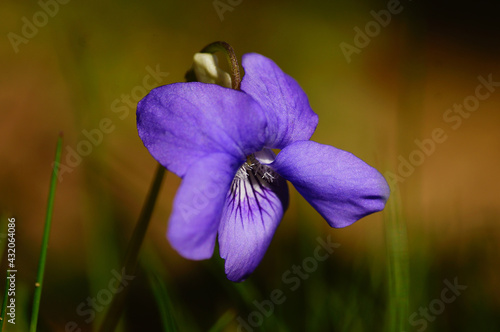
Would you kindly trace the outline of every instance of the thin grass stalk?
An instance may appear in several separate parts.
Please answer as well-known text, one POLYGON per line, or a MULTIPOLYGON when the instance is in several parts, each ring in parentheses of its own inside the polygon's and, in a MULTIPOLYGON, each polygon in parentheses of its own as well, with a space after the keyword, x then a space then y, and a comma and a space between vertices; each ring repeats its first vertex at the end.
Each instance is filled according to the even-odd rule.
POLYGON ((389 332, 399 332, 404 331, 408 328, 409 310, 409 286, 410 282, 409 277, 408 242, 405 219, 402 216, 401 209, 400 192, 394 189, 391 194, 384 218, 387 248, 389 283, 389 332))
POLYGON ((45 269, 47 253, 51 224, 54 203, 57 180, 58 166, 60 163, 62 147, 62 134, 60 134, 57 142, 54 167, 53 167, 49 191, 44 230, 40 254, 38 269, 35 283, 35 287, 30 325, 30 332, 36 332, 42 291, 43 281, 45 269))
POLYGON ((2 332, 5 320, 7 304, 8 299, 9 279, 6 278, 4 294, 2 302, 1 314, 0 319, 0 332, 2 332))
POLYGON ((178 332, 177 323, 176 325, 175 317, 169 298, 170 298, 168 293, 167 288, 163 280, 155 273, 151 271, 148 271, 148 276, 156 302, 157 303, 164 332, 178 332))
POLYGON ((229 324, 235 319, 236 315, 236 314, 231 308, 224 313, 210 329, 208 332, 219 332, 224 331, 229 324))

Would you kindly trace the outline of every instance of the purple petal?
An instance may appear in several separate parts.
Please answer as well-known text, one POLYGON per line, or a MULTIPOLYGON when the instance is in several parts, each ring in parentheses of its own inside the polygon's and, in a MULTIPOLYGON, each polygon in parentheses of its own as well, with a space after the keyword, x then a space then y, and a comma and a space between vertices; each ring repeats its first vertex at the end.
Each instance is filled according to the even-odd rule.
POLYGON ((225 268, 228 280, 238 282, 243 281, 254 271, 262 259, 266 251, 288 205, 288 188, 284 179, 276 175, 272 183, 268 182, 258 174, 256 175, 250 170, 247 178, 235 178, 228 193, 219 229, 219 247, 221 257, 225 259, 225 268))
POLYGON ((229 155, 219 153, 210 155, 197 161, 188 169, 176 195, 173 205, 173 210, 169 222, 167 236, 172 246, 183 256, 190 259, 205 259, 212 256, 222 211, 231 182, 241 162, 229 155))
POLYGON ((245 74, 241 83, 241 89, 255 99, 263 109, 268 120, 268 129, 266 146, 281 149, 297 140, 308 140, 312 135, 318 123, 318 117, 310 107, 308 99, 306 95, 299 85, 293 78, 286 74, 270 59, 255 53, 244 54, 242 60, 242 65, 245 71, 245 74))
POLYGON ((251 97, 240 91, 224 88, 217 85, 191 82, 171 84, 154 89, 143 99, 139 102, 137 110, 137 123, 139 135, 152 156, 168 169, 182 177, 193 163, 210 153, 225 153, 244 160, 245 156, 262 148, 264 143, 263 133, 266 127, 266 120, 260 107, 251 97))
POLYGON ((277 155, 276 159, 270 166, 286 179, 292 182, 295 187, 310 204, 323 216, 332 227, 339 228, 347 226, 367 215, 383 209, 390 193, 389 187, 385 179, 378 171, 350 153, 336 148, 311 141, 299 141, 285 148, 277 155))

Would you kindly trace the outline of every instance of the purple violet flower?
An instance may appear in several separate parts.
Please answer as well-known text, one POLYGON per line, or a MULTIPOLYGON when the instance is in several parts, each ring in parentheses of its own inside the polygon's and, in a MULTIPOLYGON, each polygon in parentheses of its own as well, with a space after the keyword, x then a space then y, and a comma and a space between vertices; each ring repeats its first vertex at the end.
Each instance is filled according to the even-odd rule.
POLYGON ((318 117, 310 107, 307 96, 295 80, 286 74, 271 60, 259 54, 251 53, 243 56, 242 63, 245 73, 241 83, 241 91, 227 88, 218 85, 195 82, 170 84, 153 89, 137 106, 137 123, 139 135, 147 149, 159 163, 183 179, 175 198, 168 228, 167 236, 172 246, 184 257, 197 260, 210 258, 213 254, 216 239, 218 235, 220 254, 225 261, 225 269, 228 279, 239 282, 247 278, 261 261, 288 206, 288 193, 287 180, 291 182, 302 196, 324 217, 331 227, 345 227, 365 216, 383 209, 390 193, 386 180, 378 171, 350 153, 309 140, 318 124, 318 117), (281 149, 277 155, 270 149, 281 149))

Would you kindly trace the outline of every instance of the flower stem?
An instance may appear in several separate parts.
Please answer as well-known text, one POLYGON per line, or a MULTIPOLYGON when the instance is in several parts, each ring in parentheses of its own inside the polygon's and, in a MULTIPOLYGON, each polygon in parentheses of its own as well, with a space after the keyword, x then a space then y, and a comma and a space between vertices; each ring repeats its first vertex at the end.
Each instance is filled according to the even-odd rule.
MULTIPOLYGON (((134 275, 136 266, 138 261, 139 252, 145 236, 159 192, 166 169, 162 165, 158 165, 156 173, 149 192, 140 214, 138 221, 135 227, 125 256, 124 267, 124 273, 127 275, 134 275)), ((131 287, 127 287, 123 291, 116 294, 113 299, 107 312, 99 331, 102 332, 112 332, 115 330, 124 307, 127 290, 131 287)))
MULTIPOLYGON (((232 89, 240 90, 241 77, 239 68, 239 64, 234 50, 228 43, 222 41, 218 41, 210 44, 204 47, 199 53, 210 53, 212 54, 221 51, 225 53, 229 65, 232 84, 232 89)), ((192 69, 186 73, 186 81, 196 81, 192 69)))
POLYGON ((33 299, 33 303, 30 326, 30 332, 36 332, 40 304, 46 260, 51 224, 55 195, 56 186, 58 178, 57 177, 59 165, 61 157, 62 145, 62 132, 58 139, 56 149, 55 162, 53 168, 50 185, 48 201, 47 206, 45 223, 43 235, 40 255, 33 299))

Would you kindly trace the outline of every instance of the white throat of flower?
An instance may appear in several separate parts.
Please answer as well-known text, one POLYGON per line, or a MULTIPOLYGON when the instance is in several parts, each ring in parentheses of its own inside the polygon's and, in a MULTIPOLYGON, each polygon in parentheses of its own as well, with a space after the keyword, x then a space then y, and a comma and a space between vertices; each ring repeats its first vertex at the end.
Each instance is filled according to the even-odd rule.
POLYGON ((235 179, 244 180, 249 177, 256 177, 259 179, 265 180, 266 182, 271 183, 279 176, 272 168, 266 165, 273 162, 276 156, 272 150, 265 147, 264 149, 251 155, 247 157, 247 161, 239 168, 236 174, 235 179))

